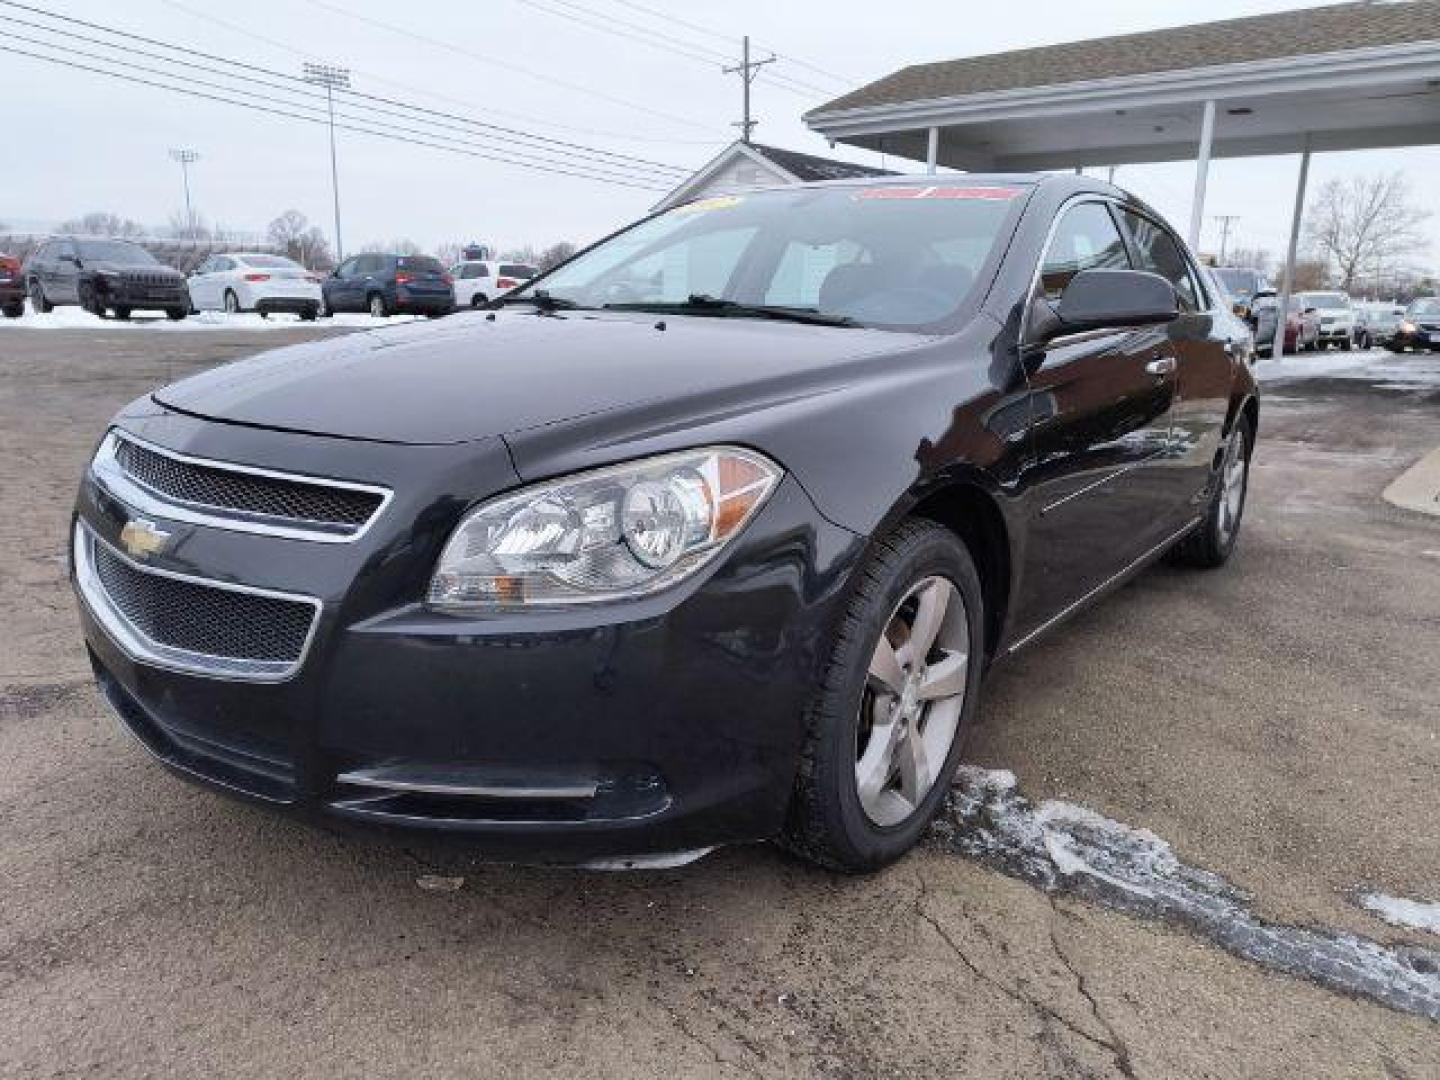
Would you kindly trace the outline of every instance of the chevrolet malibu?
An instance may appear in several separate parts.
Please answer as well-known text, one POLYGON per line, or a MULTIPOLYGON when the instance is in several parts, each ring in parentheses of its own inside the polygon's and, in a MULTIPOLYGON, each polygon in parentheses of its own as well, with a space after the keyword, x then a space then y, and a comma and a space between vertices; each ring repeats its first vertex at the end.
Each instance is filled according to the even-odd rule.
POLYGON ((1218 568, 1237 544, 1259 403, 1222 297, 1163 219, 1130 195, 1084 177, 968 176, 835 183, 700 200, 640 221, 510 295, 500 309, 276 350, 192 377, 131 403, 104 434, 80 490, 70 541, 84 632, 100 689, 128 729, 170 769, 208 786, 319 818, 452 832, 493 858, 634 866, 679 864, 719 844, 772 839, 833 869, 875 870, 911 848, 941 806, 976 712, 983 674, 1158 558, 1218 568))

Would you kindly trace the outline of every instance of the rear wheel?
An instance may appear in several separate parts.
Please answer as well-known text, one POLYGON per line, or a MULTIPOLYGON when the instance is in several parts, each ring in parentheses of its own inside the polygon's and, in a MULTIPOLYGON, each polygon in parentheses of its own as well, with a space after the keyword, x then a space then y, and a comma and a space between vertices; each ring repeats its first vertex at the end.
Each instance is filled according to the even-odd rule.
POLYGON ((179 321, 184 320, 188 314, 187 308, 170 308, 166 310, 166 316, 171 321, 179 321))
POLYGON ((391 313, 388 305, 382 293, 371 293, 368 299, 368 309, 371 316, 377 318, 383 318, 388 317, 391 313))
POLYGON ((481 293, 476 293, 471 300, 471 307, 477 309, 486 307, 488 303, 487 297, 481 293))
POLYGON ((960 755, 963 738, 975 713, 983 658, 983 601, 978 575, 967 549, 950 530, 930 521, 908 521, 875 545, 845 612, 824 677, 807 711, 807 734, 782 843, 798 854, 826 866, 850 872, 873 871, 899 858, 916 843, 943 803, 960 755))
POLYGON ((312 305, 302 309, 300 312, 300 320, 308 322, 312 322, 316 320, 318 313, 318 306, 312 305))
POLYGON ((24 305, 22 300, 21 302, 7 305, 3 307, 3 314, 5 318, 16 319, 23 317, 24 313, 24 305))
POLYGON ((131 314, 131 307, 118 306, 113 309, 116 319, 123 321, 129 321, 131 314))
POLYGON ((237 314, 241 312, 241 307, 236 293, 232 290, 227 290, 224 294, 223 301, 224 311, 228 314, 237 314))
POLYGON ((1172 561, 1200 568, 1217 568, 1227 562, 1237 541, 1248 489, 1248 470, 1253 447, 1254 431, 1249 417, 1242 412, 1233 426, 1222 453, 1219 467, 1212 481, 1212 491, 1205 517, 1199 526, 1171 550, 1172 561))
POLYGON ((33 310, 39 314, 50 313, 53 309, 53 304, 49 302, 45 295, 43 287, 38 279, 32 279, 29 283, 29 294, 33 310))

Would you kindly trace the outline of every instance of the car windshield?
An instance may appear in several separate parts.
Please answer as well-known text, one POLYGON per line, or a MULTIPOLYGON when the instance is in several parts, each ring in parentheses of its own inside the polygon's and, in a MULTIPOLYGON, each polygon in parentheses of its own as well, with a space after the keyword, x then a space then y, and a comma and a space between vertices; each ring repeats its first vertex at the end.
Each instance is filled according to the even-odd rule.
POLYGON ((118 241, 94 240, 82 240, 75 242, 79 256, 83 261, 106 262, 134 265, 154 265, 158 262, 147 250, 134 244, 118 241))
POLYGON ((1256 290, 1258 274, 1254 271, 1242 269, 1228 268, 1215 268, 1213 272, 1231 294, 1237 296, 1244 296, 1248 295, 1256 290))
POLYGON ((1428 298, 1414 301, 1406 313, 1409 318, 1416 318, 1425 319, 1440 318, 1440 298, 1428 298))
POLYGON ((251 267, 271 269, 302 269, 298 264, 282 256, 262 255, 243 256, 240 261, 251 267))
POLYGON ((701 199, 649 218, 603 242, 506 298, 593 308, 670 311, 725 317, 796 316, 897 330, 940 330, 964 306, 1010 227, 1026 189, 1020 186, 876 185, 793 189, 701 199))
POLYGON ((1349 298, 1342 293, 1322 292, 1302 294, 1306 306, 1325 310, 1344 309, 1349 307, 1349 298))

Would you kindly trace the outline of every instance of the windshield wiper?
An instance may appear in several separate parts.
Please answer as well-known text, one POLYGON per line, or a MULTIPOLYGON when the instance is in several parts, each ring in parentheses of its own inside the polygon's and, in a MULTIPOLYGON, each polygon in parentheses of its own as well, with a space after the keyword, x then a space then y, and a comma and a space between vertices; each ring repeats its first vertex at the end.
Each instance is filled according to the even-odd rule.
POLYGON ((834 326, 854 326, 859 325, 849 317, 822 313, 817 308, 759 304, 749 304, 705 294, 697 293, 689 296, 685 301, 667 302, 662 301, 613 303, 603 305, 604 310, 635 311, 651 311, 660 313, 713 315, 725 317, 762 318, 834 326))
POLYGON ((532 303, 542 311, 568 310, 586 310, 577 302, 567 298, 554 295, 546 289, 535 289, 523 294, 503 296, 498 299, 499 304, 524 303, 532 303))

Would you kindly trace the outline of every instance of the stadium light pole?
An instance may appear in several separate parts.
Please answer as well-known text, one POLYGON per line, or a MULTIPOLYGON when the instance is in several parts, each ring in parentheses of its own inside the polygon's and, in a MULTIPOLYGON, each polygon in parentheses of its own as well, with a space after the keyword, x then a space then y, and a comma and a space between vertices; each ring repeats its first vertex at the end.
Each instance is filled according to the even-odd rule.
POLYGON ((322 86, 326 89, 329 120, 329 137, 332 172, 332 189, 334 209, 334 231, 337 262, 343 259, 343 243, 341 238, 340 205, 338 190, 338 170, 336 157, 333 96, 335 89, 350 89, 350 72, 348 68, 305 62, 303 66, 304 81, 322 86))
POLYGON ((169 152, 169 157, 181 165, 184 188, 186 215, 186 228, 189 238, 193 240, 195 236, 195 219, 192 210, 190 188, 188 180, 188 169, 190 165, 199 160, 200 156, 198 152, 192 149, 172 148, 169 152))

